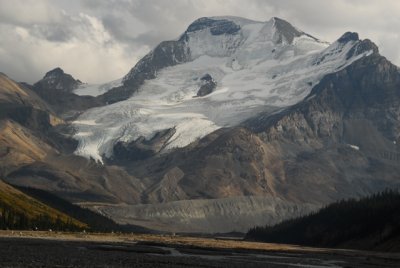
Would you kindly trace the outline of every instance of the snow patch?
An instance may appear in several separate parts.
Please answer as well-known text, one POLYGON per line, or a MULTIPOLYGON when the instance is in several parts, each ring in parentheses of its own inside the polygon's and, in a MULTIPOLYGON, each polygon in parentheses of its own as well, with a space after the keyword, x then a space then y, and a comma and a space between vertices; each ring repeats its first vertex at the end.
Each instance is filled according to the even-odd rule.
POLYGON ((359 151, 360 150, 359 146, 354 145, 350 144, 348 144, 349 147, 355 150, 359 151))
POLYGON ((84 125, 93 126, 97 125, 96 121, 94 120, 77 120, 73 122, 73 124, 80 125, 84 125))

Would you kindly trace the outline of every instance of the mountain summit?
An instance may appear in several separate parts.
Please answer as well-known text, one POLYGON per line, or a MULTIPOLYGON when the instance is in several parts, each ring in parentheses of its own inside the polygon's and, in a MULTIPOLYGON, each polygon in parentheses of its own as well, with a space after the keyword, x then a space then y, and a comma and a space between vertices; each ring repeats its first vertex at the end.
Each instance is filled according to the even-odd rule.
POLYGON ((49 89, 54 89, 67 92, 71 92, 79 87, 82 83, 80 80, 76 80, 69 74, 64 73, 64 71, 60 68, 58 67, 46 73, 42 80, 41 80, 34 85, 37 87, 39 87, 44 90, 49 89))

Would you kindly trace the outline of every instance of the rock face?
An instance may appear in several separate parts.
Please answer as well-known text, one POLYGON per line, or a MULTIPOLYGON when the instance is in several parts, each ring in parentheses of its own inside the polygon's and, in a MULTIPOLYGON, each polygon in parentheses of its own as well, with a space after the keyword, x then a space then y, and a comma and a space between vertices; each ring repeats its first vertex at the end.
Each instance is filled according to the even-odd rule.
POLYGON ((82 83, 80 80, 76 80, 69 74, 64 73, 64 71, 60 68, 58 67, 46 73, 42 80, 41 80, 35 84, 35 87, 40 88, 43 90, 54 90, 66 92, 71 92, 75 89, 79 87, 82 83))
POLYGON ((131 161, 142 160, 150 157, 155 155, 161 151, 166 145, 171 136, 175 134, 176 129, 167 129, 162 131, 158 132, 149 140, 147 140, 143 137, 131 142, 117 142, 114 146, 113 151, 114 149, 113 160, 116 161, 131 161))
POLYGON ((359 40, 359 36, 358 33, 352 32, 347 32, 341 36, 338 40, 340 43, 346 43, 350 41, 355 41, 359 40))
MULTIPOLYGON (((300 31, 294 27, 288 22, 279 18, 275 17, 273 19, 274 23, 274 27, 275 26, 277 30, 274 36, 274 41, 279 44, 286 43, 292 44, 293 41, 295 37, 299 37, 304 34, 304 33, 300 31)), ((310 36, 311 37, 315 39, 314 37, 310 36)))
POLYGON ((130 97, 133 93, 137 91, 144 81, 155 78, 157 72, 163 68, 176 65, 187 61, 189 57, 190 53, 188 49, 182 41, 164 41, 157 46, 154 50, 139 61, 122 80, 123 85, 112 89, 98 97, 101 101, 109 104, 124 100, 130 97))
POLYGON ((209 28, 212 35, 232 34, 236 34, 240 31, 240 26, 233 22, 233 21, 225 19, 216 19, 204 17, 199 19, 194 22, 188 27, 186 32, 182 35, 180 39, 187 39, 187 33, 194 32, 201 30, 203 30, 209 28))
POLYGON ((216 83, 211 76, 212 75, 206 74, 200 79, 201 81, 201 85, 199 91, 197 92, 197 96, 202 97, 200 96, 205 96, 213 92, 215 89, 217 85, 216 83))

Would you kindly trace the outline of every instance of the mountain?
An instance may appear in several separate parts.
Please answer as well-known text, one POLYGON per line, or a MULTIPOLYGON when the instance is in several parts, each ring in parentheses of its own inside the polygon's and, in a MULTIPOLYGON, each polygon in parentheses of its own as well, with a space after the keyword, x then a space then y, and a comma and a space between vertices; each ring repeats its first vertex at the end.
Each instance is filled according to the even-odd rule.
POLYGON ((74 79, 71 75, 64 72, 61 68, 58 67, 48 72, 47 72, 43 78, 32 86, 32 90, 36 92, 42 99, 46 101, 59 116, 65 118, 74 118, 81 112, 89 108, 101 105, 103 104, 92 96, 80 96, 74 93, 75 90, 84 85, 79 79, 74 79))
POLYGON ((387 191, 371 196, 362 198, 358 200, 352 199, 333 203, 313 214, 282 222, 274 226, 256 227, 251 229, 246 235, 246 239, 256 241, 260 241, 274 243, 280 243, 295 244, 320 247, 336 247, 369 250, 400 251, 400 219, 398 215, 398 211, 400 204, 400 196, 399 192, 393 191, 387 191))
MULTIPOLYGON (((178 40, 163 42, 141 60, 136 65, 122 80, 125 89, 129 89, 134 95, 128 99, 87 111, 80 116, 75 123, 77 130, 75 137, 79 142, 77 153, 103 162, 105 158, 119 158, 113 147, 118 144, 125 143, 125 151, 134 148, 134 155, 144 142, 153 143, 156 136, 169 130, 168 139, 164 136, 154 152, 166 152, 174 148, 186 146, 220 128, 235 126, 259 113, 267 110, 270 113, 297 103, 309 94, 313 86, 325 75, 342 69, 356 60, 373 52, 373 49, 363 48, 357 37, 345 37, 330 45, 315 38, 295 28, 285 21, 275 18, 265 22, 257 22, 239 18, 203 18, 193 22, 178 40), (205 96, 197 96, 207 87, 211 89, 205 96), (212 84, 206 87, 204 77, 208 77, 212 84)), ((115 93, 113 89, 102 95, 115 93)))
MULTIPOLYGON (((235 84, 224 89, 231 93, 230 97, 222 98, 224 92, 204 99, 193 98, 199 88, 192 86, 189 94, 173 103, 168 96, 165 84, 170 81, 178 87, 170 87, 171 93, 181 92, 182 84, 194 79, 187 79, 194 68, 183 63, 158 72, 156 78, 148 81, 129 100, 88 111, 80 119, 78 130, 89 134, 81 138, 77 153, 84 155, 85 145, 92 149, 87 153, 97 155, 94 146, 106 151, 116 164, 127 158, 130 147, 133 161, 129 161, 128 171, 139 178, 145 178, 146 189, 141 198, 147 205, 118 207, 96 206, 112 217, 137 223, 138 219, 157 222, 165 222, 164 228, 171 228, 171 221, 183 229, 188 222, 202 231, 210 230, 221 231, 228 215, 244 218, 236 221, 237 230, 248 224, 254 224, 262 213, 256 206, 271 197, 273 201, 296 205, 298 211, 305 211, 340 199, 365 195, 399 185, 399 107, 399 70, 378 53, 378 48, 369 40, 359 40, 357 33, 346 33, 332 44, 328 45, 306 35, 307 41, 324 47, 314 53, 309 51, 303 56, 273 60, 273 70, 284 69, 273 80, 283 77, 279 84, 288 92, 288 102, 281 104, 286 92, 281 90, 279 107, 275 101, 273 109, 265 103, 275 99, 268 94, 263 98, 252 93, 255 81, 240 76, 236 81, 242 90, 249 81, 253 83, 246 92, 253 104, 249 106, 244 93, 240 95, 239 102, 234 101, 235 84), (155 127, 161 128, 163 123, 170 138, 156 156, 140 161, 134 158, 143 155, 137 148, 143 148, 142 144, 152 144, 157 136, 166 137, 150 131, 153 121, 155 127), (234 119, 225 127, 215 131, 218 127, 208 129, 192 116, 188 107, 211 113, 201 117, 204 122, 215 118, 234 119), (206 136, 181 149, 170 150, 178 144, 185 145, 180 139, 188 135, 195 138, 197 129, 206 136), (299 90, 299 85, 308 85, 304 97, 293 98, 296 94, 287 89, 299 90), (114 154, 122 152, 119 143, 112 140, 112 134, 125 142, 125 150, 121 157, 114 154), (247 196, 262 196, 263 200, 248 200, 247 196), (178 128, 185 122, 183 116, 188 118, 189 126, 178 128), (139 136, 142 129, 154 136, 139 136), (204 219, 203 210, 214 211, 204 219), (155 112, 156 102, 161 106, 159 114, 155 112), (243 102, 243 110, 252 111, 246 115, 240 108, 243 102), (156 216, 154 211, 169 211, 156 216), (113 144, 118 145, 118 150, 110 150, 113 144), (278 65, 282 62, 287 63, 286 69, 278 65), (142 109, 144 100, 151 104, 142 109), (259 107, 255 103, 261 100, 265 100, 259 107), (253 216, 243 211, 254 211, 253 216), (122 131, 116 130, 122 124, 122 131), (103 127, 109 126, 110 132, 103 127)), ((225 54, 212 58, 206 54, 207 59, 199 73, 213 74, 209 65, 214 60, 223 60, 222 66, 226 66, 225 54)), ((276 47, 282 50, 296 50, 294 43, 285 42, 276 47)), ((264 68, 264 77, 271 72, 259 58, 254 68, 264 68)), ((275 211, 271 222, 280 217, 291 217, 275 211)), ((227 80, 221 79, 217 84, 216 93, 223 84, 227 80)), ((261 93, 269 92, 267 84, 263 80, 260 86, 267 89, 261 93)), ((261 79, 261 71, 252 79, 261 79)), ((246 68, 240 68, 239 74, 246 73, 246 68)), ((203 46, 214 50, 215 45, 203 46)), ((271 205, 278 205, 269 199, 271 205)), ((213 38, 211 32, 205 33, 213 38)), ((232 38, 227 34, 223 38, 232 38)))
MULTIPOLYGON (((263 23, 234 17, 212 17, 195 20, 177 40, 162 42, 134 66, 123 78, 101 85, 58 86, 58 82, 47 88, 40 81, 27 91, 39 95, 45 114, 63 118, 61 125, 48 124, 46 131, 13 119, 11 113, 4 117, 15 125, 9 133, 19 128, 24 142, 10 142, 6 135, 0 148, 10 147, 31 159, 13 167, 12 160, 2 166, 5 180, 16 185, 42 189, 99 212, 121 223, 135 224, 158 230, 177 232, 215 232, 244 231, 255 225, 275 224, 284 219, 306 214, 337 200, 368 195, 389 188, 398 188, 400 180, 400 137, 400 70, 382 56, 372 41, 359 39, 358 34, 350 32, 344 34, 331 44, 317 39, 277 17, 263 23), (36 145, 36 155, 27 151, 26 144, 36 145)), ((57 69, 56 73, 69 81, 78 81, 57 69)))
POLYGON ((64 73, 64 71, 60 68, 58 67, 46 73, 42 80, 38 81, 35 85, 36 87, 41 89, 42 90, 54 90, 67 92, 71 92, 79 87, 82 83, 80 80, 76 80, 69 74, 64 73))

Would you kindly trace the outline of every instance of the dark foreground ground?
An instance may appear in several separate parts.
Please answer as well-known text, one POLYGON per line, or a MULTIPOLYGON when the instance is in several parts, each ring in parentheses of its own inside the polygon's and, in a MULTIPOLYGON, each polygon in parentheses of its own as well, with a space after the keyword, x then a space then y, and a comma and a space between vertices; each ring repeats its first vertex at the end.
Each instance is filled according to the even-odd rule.
POLYGON ((134 237, 107 238, 102 241, 101 236, 92 237, 88 235, 80 236, 73 235, 67 236, 61 235, 58 239, 57 235, 34 237, 20 233, 5 236, 0 234, 0 267, 7 267, 310 267, 314 268, 327 267, 400 267, 400 254, 373 253, 360 251, 313 249, 281 245, 268 245, 237 241, 225 241, 210 239, 182 238, 149 237, 145 239, 134 237), (213 240, 216 242, 213 248, 213 240))

